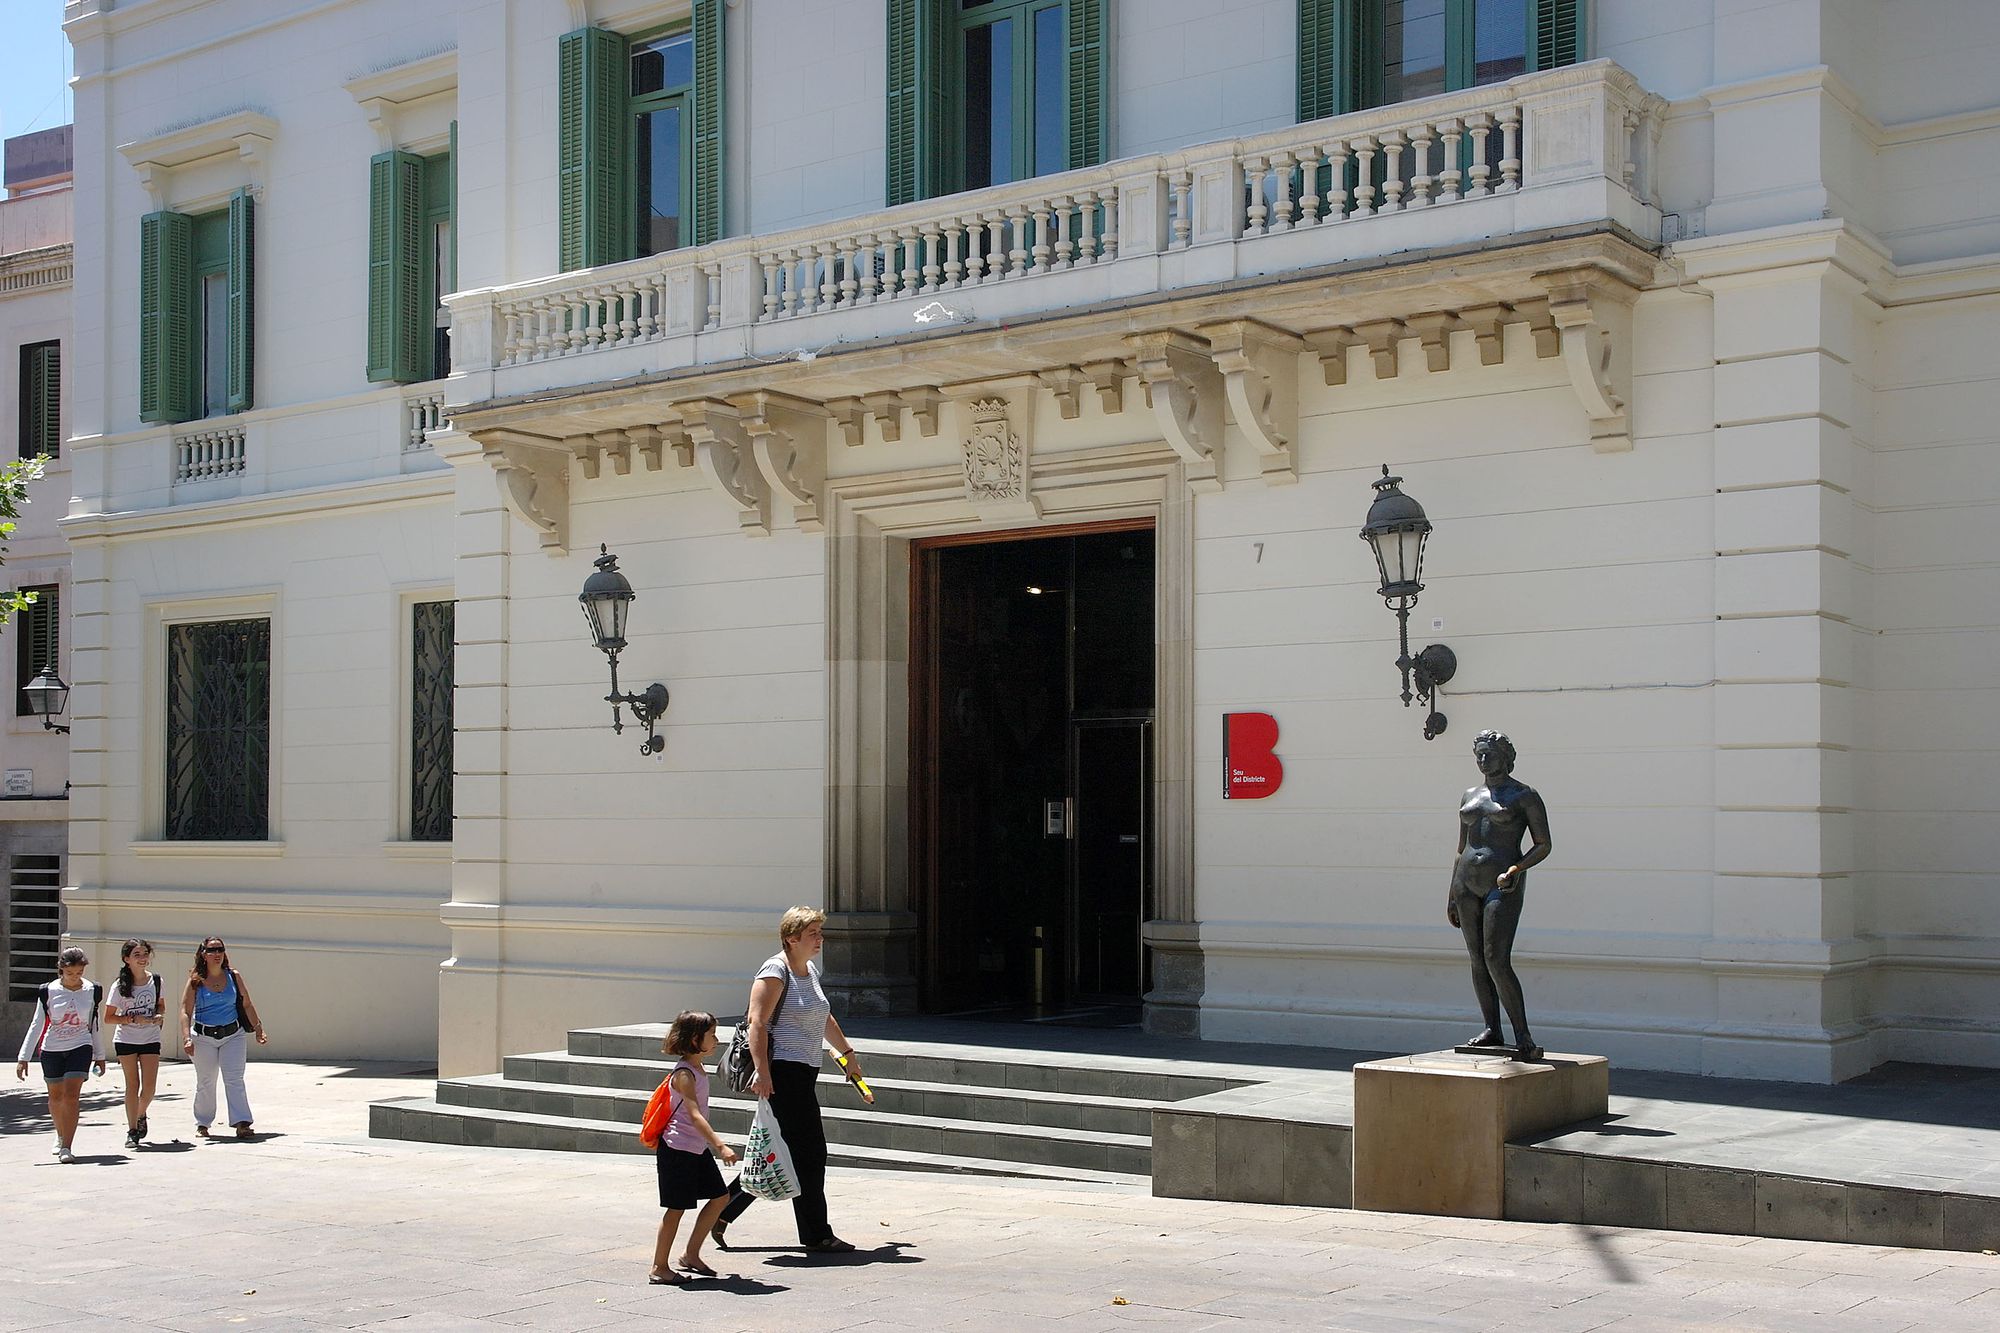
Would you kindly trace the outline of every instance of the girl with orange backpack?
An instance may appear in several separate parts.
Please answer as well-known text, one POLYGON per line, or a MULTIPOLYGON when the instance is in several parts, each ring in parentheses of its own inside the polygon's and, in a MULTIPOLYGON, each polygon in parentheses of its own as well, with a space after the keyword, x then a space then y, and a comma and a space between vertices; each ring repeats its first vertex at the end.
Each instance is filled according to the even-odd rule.
POLYGON ((717 1276, 699 1254, 728 1197, 717 1163, 734 1164, 738 1155, 717 1136, 708 1119, 709 1081, 703 1063, 716 1050, 716 1019, 712 1013, 691 1010, 680 1013, 664 1038, 662 1050, 679 1060, 649 1106, 641 1137, 657 1134, 656 1160, 660 1205, 665 1211, 660 1224, 649 1282, 656 1285, 680 1285, 686 1280, 675 1268, 704 1276, 717 1276), (700 1207, 684 1253, 675 1261, 671 1253, 684 1210, 700 1207))

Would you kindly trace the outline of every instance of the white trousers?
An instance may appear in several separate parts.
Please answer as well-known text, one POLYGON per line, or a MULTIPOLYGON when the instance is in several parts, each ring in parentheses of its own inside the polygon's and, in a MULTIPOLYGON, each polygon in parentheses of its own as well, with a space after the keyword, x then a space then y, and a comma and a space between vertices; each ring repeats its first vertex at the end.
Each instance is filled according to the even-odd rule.
POLYGON ((247 1037, 241 1029, 222 1040, 194 1032, 192 1057, 196 1072, 193 1112, 196 1124, 205 1128, 214 1122, 216 1106, 216 1082, 219 1073, 226 1095, 229 1125, 251 1122, 253 1118, 245 1085, 247 1037))

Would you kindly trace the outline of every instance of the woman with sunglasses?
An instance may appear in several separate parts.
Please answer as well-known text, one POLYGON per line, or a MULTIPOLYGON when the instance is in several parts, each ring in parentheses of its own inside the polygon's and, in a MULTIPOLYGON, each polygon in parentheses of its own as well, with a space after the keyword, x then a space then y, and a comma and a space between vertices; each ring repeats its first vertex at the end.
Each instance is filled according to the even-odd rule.
POLYGON ((251 1138, 253 1120, 244 1081, 247 1047, 246 1031, 253 1032, 259 1045, 267 1044, 267 1036, 241 974, 230 967, 225 943, 217 936, 203 940, 181 1001, 183 1049, 195 1065, 197 1081, 193 1108, 198 1136, 208 1139, 216 1107, 216 1081, 219 1072, 226 1096, 229 1118, 239 1140, 251 1138))

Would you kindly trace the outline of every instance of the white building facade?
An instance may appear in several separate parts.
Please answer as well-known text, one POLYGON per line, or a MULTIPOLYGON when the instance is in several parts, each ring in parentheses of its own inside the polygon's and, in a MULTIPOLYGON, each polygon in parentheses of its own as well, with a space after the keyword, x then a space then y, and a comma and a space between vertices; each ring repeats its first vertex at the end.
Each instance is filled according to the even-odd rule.
POLYGON ((73 716, 69 927, 87 945, 145 933, 171 953, 218 932, 253 975, 278 1048, 300 1055, 429 1055, 447 1075, 486 1071, 572 1027, 735 1008, 787 905, 827 908, 829 979, 850 1014, 1129 1003, 1157 1031, 1381 1049, 1433 1047, 1470 1031, 1464 952, 1442 903, 1473 733, 1507 730, 1552 813, 1554 856, 1534 873, 1518 954, 1539 1039, 1646 1067, 1830 1081, 1890 1060, 2000 1062, 2000 915, 1993 872, 1996 445, 2000 120, 1989 77, 2000 17, 1976 3, 1137 0, 465 0, 437 4, 72 0, 67 27, 77 53, 77 271, 69 423, 73 716), (1457 652, 1437 741, 1397 697, 1395 626, 1357 532, 1385 462, 1436 524, 1411 633, 1457 652), (607 669, 574 603, 602 545, 635 587, 618 688, 669 687, 658 755, 608 728, 607 669), (1224 799, 1223 718, 1273 716, 1284 781, 1263 800, 1224 799))

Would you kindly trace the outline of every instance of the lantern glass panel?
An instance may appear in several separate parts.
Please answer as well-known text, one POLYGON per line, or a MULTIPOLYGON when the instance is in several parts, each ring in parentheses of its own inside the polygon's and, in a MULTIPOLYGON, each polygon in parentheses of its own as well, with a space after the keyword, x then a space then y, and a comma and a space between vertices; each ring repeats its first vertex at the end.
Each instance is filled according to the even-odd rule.
POLYGON ((23 690, 28 702, 31 715, 45 718, 62 715, 65 711, 70 688, 52 671, 45 671, 33 679, 23 690))

